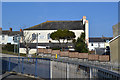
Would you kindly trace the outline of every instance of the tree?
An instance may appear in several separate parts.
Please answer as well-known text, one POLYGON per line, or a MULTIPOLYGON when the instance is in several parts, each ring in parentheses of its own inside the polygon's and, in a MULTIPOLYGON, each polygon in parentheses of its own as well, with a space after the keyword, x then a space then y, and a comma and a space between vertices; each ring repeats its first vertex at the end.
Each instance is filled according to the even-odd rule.
POLYGON ((88 52, 87 46, 85 42, 85 33, 82 33, 80 37, 78 37, 77 41, 75 43, 75 51, 82 53, 84 53, 88 52))
POLYGON ((21 39, 23 39, 21 41, 23 44, 25 48, 26 54, 26 56, 28 56, 30 49, 31 51, 30 43, 31 43, 36 39, 32 37, 33 36, 28 33, 29 32, 24 32, 21 39))
POLYGON ((65 30, 58 29, 58 30, 52 33, 51 34, 50 36, 52 40, 58 40, 59 42, 60 43, 61 43, 60 40, 63 40, 63 44, 66 39, 68 43, 68 40, 71 40, 75 38, 76 37, 74 33, 75 32, 70 31, 65 29, 65 30))
MULTIPOLYGON (((71 40, 72 40, 76 37, 74 32, 70 31, 66 29, 64 30, 58 29, 58 30, 52 33, 51 32, 50 38, 53 40, 58 40, 60 45, 61 45, 61 42, 60 42, 62 39, 64 44, 65 42, 63 41, 67 40, 66 45, 70 39, 71 40)), ((62 46, 62 48, 63 48, 63 47, 62 46)))
POLYGON ((61 36, 62 30, 60 29, 55 32, 51 33, 50 38, 52 38, 54 40, 58 40, 60 44, 60 39, 62 35, 61 36))

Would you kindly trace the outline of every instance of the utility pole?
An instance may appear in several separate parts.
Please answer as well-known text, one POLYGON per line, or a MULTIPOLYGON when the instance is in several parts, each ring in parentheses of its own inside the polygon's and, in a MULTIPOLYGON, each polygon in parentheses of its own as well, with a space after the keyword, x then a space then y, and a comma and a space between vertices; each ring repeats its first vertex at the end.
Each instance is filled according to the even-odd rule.
POLYGON ((38 33, 36 34, 37 36, 36 35, 37 39, 37 43, 36 47, 37 47, 36 57, 37 57, 38 51, 38 33))
POLYGON ((14 44, 14 54, 15 52, 15 42, 14 44))
POLYGON ((18 34, 18 55, 20 58, 20 50, 19 52, 20 44, 20 34, 18 34))

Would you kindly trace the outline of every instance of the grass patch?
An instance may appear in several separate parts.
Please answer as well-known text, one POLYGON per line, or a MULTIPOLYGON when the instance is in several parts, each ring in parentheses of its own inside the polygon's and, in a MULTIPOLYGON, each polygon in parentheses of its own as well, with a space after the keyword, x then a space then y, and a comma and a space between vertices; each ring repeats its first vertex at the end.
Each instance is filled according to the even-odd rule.
POLYGON ((120 69, 116 68, 113 68, 113 70, 118 71, 120 71, 120 69))
MULTIPOLYGON (((5 54, 14 55, 18 56, 18 53, 11 52, 6 50, 2 50, 2 53, 5 54)), ((26 54, 20 53, 20 56, 26 57, 26 54)))
MULTIPOLYGON (((2 53, 5 54, 13 55, 18 56, 18 53, 11 52, 6 50, 2 50, 2 53)), ((49 58, 50 59, 52 57, 42 56, 44 57, 40 56, 36 56, 36 54, 32 54, 32 58, 49 58)), ((20 53, 20 56, 25 57, 26 57, 26 54, 20 53)))

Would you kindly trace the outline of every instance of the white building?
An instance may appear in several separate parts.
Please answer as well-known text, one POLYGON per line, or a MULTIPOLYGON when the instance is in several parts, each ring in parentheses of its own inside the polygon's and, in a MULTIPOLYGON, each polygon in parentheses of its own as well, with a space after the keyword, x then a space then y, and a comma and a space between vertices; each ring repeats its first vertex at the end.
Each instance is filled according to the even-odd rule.
MULTIPOLYGON (((89 31, 89 24, 87 19, 86 21, 86 16, 82 16, 84 17, 80 20, 76 21, 47 21, 45 22, 34 26, 26 29, 24 29, 23 33, 25 34, 23 35, 28 34, 27 36, 29 37, 29 36, 33 38, 33 37, 37 37, 33 35, 36 34, 38 34, 38 39, 37 38, 31 43, 30 43, 32 50, 31 48, 30 53, 36 53, 36 44, 38 40, 38 48, 39 47, 44 47, 48 46, 50 47, 57 46, 55 47, 59 46, 58 42, 59 43, 57 40, 53 40, 50 38, 50 34, 53 32, 58 30, 59 29, 63 29, 61 30, 66 29, 74 32, 76 36, 75 38, 76 40, 79 36, 80 38, 81 33, 84 33, 85 31, 85 36, 86 34, 85 38, 87 45, 89 42, 89 33, 88 35, 89 31)), ((23 44, 21 42, 20 46, 21 44, 20 48, 21 46, 20 51, 20 53, 25 53, 24 47, 25 48, 23 44)), ((67 46, 73 46, 73 44, 70 40, 69 43, 68 42, 67 46)))
POLYGON ((110 45, 109 44, 108 42, 113 38, 111 37, 90 37, 89 40, 89 44, 88 45, 89 51, 95 51, 96 48, 105 48, 110 45))
POLYGON ((20 31, 12 31, 12 28, 9 29, 11 30, 2 30, 2 28, 0 28, 0 30, 2 33, 0 35, 0 44, 5 45, 9 43, 13 44, 17 44, 17 43, 13 41, 14 36, 18 34, 21 34, 19 33, 23 30, 21 28, 20 31))

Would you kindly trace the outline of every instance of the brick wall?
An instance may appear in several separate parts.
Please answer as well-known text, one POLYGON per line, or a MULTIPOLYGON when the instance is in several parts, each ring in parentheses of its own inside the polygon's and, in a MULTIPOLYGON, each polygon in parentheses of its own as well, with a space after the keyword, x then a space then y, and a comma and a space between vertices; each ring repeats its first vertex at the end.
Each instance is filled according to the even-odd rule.
POLYGON ((38 51, 38 53, 44 53, 44 49, 43 48, 39 48, 38 51))
POLYGON ((69 52, 69 58, 78 58, 78 52, 69 52))
POLYGON ((79 53, 78 56, 79 59, 87 59, 88 57, 88 53, 79 53))
POLYGON ((59 55, 60 54, 60 50, 52 50, 52 53, 50 54, 54 55, 58 54, 59 55))
POLYGON ((88 56, 88 53, 80 53, 76 52, 62 51, 58 50, 46 49, 40 49, 39 47, 38 52, 41 53, 47 54, 56 55, 57 54, 61 56, 59 57, 66 57, 73 58, 84 59, 88 59, 90 61, 95 61, 106 62, 110 61, 110 56, 108 55, 103 55, 89 54, 88 56))
POLYGON ((69 57, 69 51, 61 51, 60 53, 60 57, 69 57))
POLYGON ((110 59, 109 55, 99 55, 99 61, 103 62, 106 61, 104 62, 110 61, 110 59))
POLYGON ((44 53, 47 54, 51 54, 52 53, 52 49, 44 49, 44 53))
POLYGON ((91 60, 98 61, 99 59, 99 55, 97 55, 93 54, 95 55, 91 54, 88 56, 88 60, 89 60, 93 61, 91 60))

